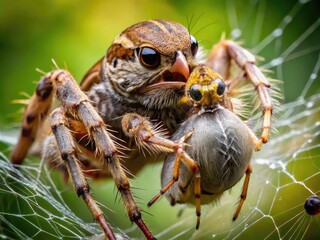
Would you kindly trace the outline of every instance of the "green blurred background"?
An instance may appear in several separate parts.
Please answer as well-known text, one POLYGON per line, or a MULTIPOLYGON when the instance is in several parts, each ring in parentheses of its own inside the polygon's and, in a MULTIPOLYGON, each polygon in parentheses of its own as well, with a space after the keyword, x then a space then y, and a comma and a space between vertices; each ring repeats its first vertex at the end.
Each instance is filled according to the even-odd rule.
MULTIPOLYGON (((227 7, 236 4, 235 17, 239 19, 239 28, 243 27, 241 39, 249 49, 254 47, 256 43, 272 32, 297 1, 290 0, 286 1, 259 1, 247 0, 225 1, 210 0, 190 1, 150 1, 142 0, 126 1, 122 0, 112 1, 57 0, 53 1, 45 0, 30 1, 26 0, 9 1, 5 0, 0 0, 0 55, 1 59, 0 68, 1 75, 0 102, 0 124, 4 125, 20 121, 20 115, 16 112, 22 107, 11 104, 12 100, 22 98, 20 92, 32 93, 41 74, 34 70, 38 68, 46 72, 53 68, 52 57, 62 67, 66 66, 79 82, 87 70, 99 59, 103 56, 116 35, 125 28, 136 22, 152 18, 161 18, 175 20, 187 26, 188 20, 193 19, 191 33, 208 49, 219 40, 223 32, 230 33, 230 19, 227 13, 227 7), (258 34, 253 34, 255 20, 249 19, 249 14, 259 13, 259 5, 265 5, 267 11, 263 12, 264 20, 258 34)), ((305 6, 295 19, 296 23, 290 25, 282 40, 281 49, 285 49, 294 40, 318 18, 320 6, 319 1, 313 1, 305 6)), ((297 62, 287 67, 293 70, 284 70, 288 76, 289 81, 294 81, 295 87, 290 86, 285 89, 288 100, 293 100, 303 87, 307 79, 297 78, 297 70, 302 76, 306 76, 315 61, 318 52, 313 52, 303 63, 297 62)), ((269 60, 277 55, 274 45, 259 54, 269 60)), ((319 30, 317 35, 305 41, 304 45, 319 46, 319 30)), ((306 46, 300 46, 302 50, 306 46)))
MULTIPOLYGON (((250 49, 255 49, 256 44, 261 42, 264 38, 274 31, 297 2, 292 0, 284 1, 273 0, 269 1, 237 0, 233 1, 203 0, 185 1, 181 0, 173 1, 157 1, 137 0, 129 1, 119 0, 115 1, 101 0, 94 1, 76 0, 40 0, 36 1, 20 0, 14 1, 0 0, 0 71, 1 75, 0 92, 0 129, 5 130, 12 129, 18 126, 21 118, 22 109, 21 105, 12 104, 13 100, 26 98, 20 93, 24 92, 31 95, 41 74, 34 70, 38 68, 44 71, 48 71, 54 68, 51 59, 55 60, 60 67, 66 67, 78 81, 95 62, 103 56, 116 35, 125 28, 139 21, 148 19, 161 18, 177 21, 190 28, 191 32, 208 51, 214 43, 218 42, 223 32, 230 36, 231 28, 238 27, 243 32, 239 39, 250 49), (238 19, 237 24, 233 19, 238 19)), ((301 41, 297 41, 302 34, 319 19, 320 15, 319 11, 320 7, 319 1, 311 1, 305 5, 294 14, 294 23, 290 24, 278 41, 274 41, 258 53, 267 63, 281 54, 294 42, 302 43, 288 57, 280 67, 271 68, 270 77, 284 80, 283 89, 287 101, 291 101, 297 98, 306 84, 319 56, 320 38, 319 26, 315 29, 309 37, 301 41), (299 58, 305 49, 309 50, 299 58)), ((106 212, 114 225, 124 229, 130 228, 130 222, 126 219, 121 202, 115 200, 115 190, 111 181, 101 182, 93 184, 95 194, 101 202, 115 211, 106 212)), ((160 166, 151 166, 142 172, 134 182, 142 207, 158 191, 159 185, 160 166), (154 182, 155 174, 158 180, 154 182)), ((170 218, 167 223, 166 214, 175 215, 179 208, 173 208, 172 212, 162 212, 163 207, 168 209, 168 201, 162 200, 152 210, 148 210, 153 216, 145 214, 147 221, 151 226, 157 232, 175 223, 175 217, 170 218)), ((77 215, 86 221, 92 221, 92 216, 81 201, 77 199, 70 186, 64 194, 67 202, 77 215)), ((319 92, 319 77, 308 94, 319 92)), ((57 174, 53 174, 59 187, 63 188, 62 180, 57 174)), ((3 152, 8 153, 7 145, 1 145, 3 152)))

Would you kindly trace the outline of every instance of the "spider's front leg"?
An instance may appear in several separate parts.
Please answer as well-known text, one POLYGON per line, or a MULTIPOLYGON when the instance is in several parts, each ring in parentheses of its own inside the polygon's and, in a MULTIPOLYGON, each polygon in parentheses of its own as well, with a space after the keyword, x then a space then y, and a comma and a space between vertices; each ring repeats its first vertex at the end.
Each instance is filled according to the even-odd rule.
POLYGON ((196 209, 197 220, 196 229, 198 229, 200 225, 201 208, 200 197, 201 193, 200 178, 200 173, 197 162, 192 159, 184 150, 186 145, 185 141, 192 135, 192 131, 189 132, 177 141, 173 141, 166 138, 161 135, 152 125, 146 118, 139 115, 135 113, 127 113, 122 119, 122 126, 123 130, 127 136, 134 138, 137 145, 150 151, 159 152, 176 153, 176 156, 172 176, 172 180, 168 182, 153 199, 148 202, 148 208, 152 205, 164 194, 168 191, 173 184, 179 180, 179 173, 180 165, 181 161, 193 172, 195 180, 194 189, 194 193, 196 209))
MULTIPOLYGON (((222 40, 221 42, 214 46, 208 58, 207 65, 222 75, 225 79, 230 80, 230 72, 231 60, 234 60, 239 67, 244 70, 245 73, 251 81, 255 88, 258 94, 260 102, 262 106, 263 110, 263 116, 262 133, 261 137, 256 146, 256 150, 260 150, 262 143, 266 143, 268 140, 270 129, 272 110, 273 109, 270 95, 267 88, 270 88, 270 84, 268 80, 261 71, 255 64, 256 61, 255 56, 235 42, 228 40, 222 40)), ((229 85, 229 90, 231 93, 238 80, 231 81, 229 85)))
POLYGON ((66 164, 68 174, 71 178, 77 195, 82 197, 93 215, 95 220, 99 223, 108 239, 116 239, 110 227, 106 221, 104 217, 103 213, 100 208, 92 197, 89 186, 86 180, 80 167, 75 144, 72 136, 68 128, 68 124, 66 121, 65 114, 60 108, 54 110, 51 114, 51 127, 61 154, 61 158, 66 164))
POLYGON ((81 169, 79 165, 79 160, 77 154, 77 149, 74 143, 74 137, 68 127, 68 122, 65 114, 74 117, 83 123, 90 138, 94 141, 96 148, 96 157, 106 163, 110 174, 113 178, 122 198, 131 221, 135 222, 145 235, 147 239, 154 239, 153 235, 146 226, 141 217, 141 212, 135 201, 131 191, 129 182, 121 166, 118 154, 118 150, 108 134, 105 124, 100 116, 91 104, 89 99, 81 90, 74 79, 67 71, 61 70, 56 70, 47 74, 40 80, 35 94, 27 108, 24 122, 29 123, 26 127, 32 129, 31 135, 25 134, 26 130, 22 130, 22 134, 13 156, 19 156, 19 149, 24 148, 24 142, 28 143, 32 140, 36 133, 37 125, 30 121, 30 112, 37 113, 30 109, 30 105, 48 109, 52 102, 44 103, 41 101, 41 96, 47 96, 42 99, 46 99, 56 93, 57 98, 62 107, 54 111, 51 115, 51 126, 61 155, 61 159, 65 161, 69 175, 71 178, 77 194, 83 198, 96 219, 109 239, 115 239, 114 235, 111 230, 106 221, 101 210, 92 197, 89 190, 89 186, 84 177, 81 169), (38 98, 40 101, 36 103, 38 98), (26 140, 25 136, 29 137, 26 140))

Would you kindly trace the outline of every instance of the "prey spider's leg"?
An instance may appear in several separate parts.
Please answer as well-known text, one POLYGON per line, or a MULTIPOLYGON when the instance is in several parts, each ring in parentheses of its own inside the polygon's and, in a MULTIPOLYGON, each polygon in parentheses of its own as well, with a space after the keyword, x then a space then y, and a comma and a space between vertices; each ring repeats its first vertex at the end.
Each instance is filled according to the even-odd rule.
POLYGON ((73 138, 71 134, 69 129, 67 128, 64 113, 61 109, 55 109, 51 115, 51 127, 61 154, 61 159, 65 161, 69 176, 71 177, 74 188, 78 195, 82 197, 90 210, 92 212, 95 219, 100 225, 108 239, 116 239, 109 225, 105 219, 102 211, 95 201, 90 193, 90 188, 86 180, 80 167, 76 149, 73 138))
POLYGON ((197 221, 196 225, 196 229, 199 229, 200 224, 201 210, 201 203, 200 199, 201 195, 201 182, 200 173, 197 162, 196 162, 192 159, 184 152, 183 151, 182 157, 184 160, 184 161, 189 167, 193 172, 195 178, 194 187, 195 201, 196 209, 197 221))
POLYGON ((164 193, 168 191, 173 184, 178 181, 179 177, 180 162, 183 161, 192 171, 195 177, 194 193, 195 195, 197 220, 196 229, 198 229, 200 225, 201 208, 200 197, 201 193, 200 178, 200 173, 197 162, 196 162, 184 151, 185 143, 186 139, 190 137, 193 131, 188 132, 187 134, 177 141, 173 141, 165 138, 159 135, 153 128, 150 122, 145 118, 137 114, 133 113, 128 113, 123 117, 122 122, 122 127, 124 132, 130 137, 134 137, 138 146, 144 147, 155 151, 170 152, 175 152, 176 156, 173 170, 172 179, 167 185, 163 187, 157 195, 148 202, 148 207, 154 204, 164 193))
POLYGON ((173 172, 172 176, 172 180, 165 186, 161 189, 159 193, 155 196, 148 202, 147 206, 150 207, 164 194, 169 190, 176 181, 178 181, 179 177, 179 173, 181 158, 183 148, 181 145, 176 151, 176 156, 174 164, 173 172))
POLYGON ((249 163, 246 170, 245 174, 246 174, 242 190, 240 197, 240 202, 239 200, 238 206, 233 216, 232 220, 235 221, 237 218, 240 212, 244 202, 247 196, 248 186, 249 186, 250 176, 252 172, 252 167, 250 163, 249 163))
POLYGON ((270 88, 270 83, 261 71, 255 64, 256 60, 253 54, 241 47, 236 43, 232 41, 226 40, 222 40, 219 44, 214 47, 212 51, 208 60, 207 64, 222 75, 227 78, 229 73, 230 59, 234 60, 240 68, 244 70, 249 78, 253 84, 259 96, 260 101, 263 108, 263 115, 262 134, 256 149, 259 150, 262 144, 267 142, 270 130, 271 119, 272 111, 272 103, 271 98, 267 89, 270 88))
POLYGON ((11 157, 11 162, 15 164, 21 164, 26 156, 29 149, 35 140, 38 130, 41 126, 51 107, 54 93, 52 83, 50 79, 43 77, 39 82, 37 86, 36 90, 25 109, 24 116, 22 122, 22 126, 19 139, 12 152, 11 157))

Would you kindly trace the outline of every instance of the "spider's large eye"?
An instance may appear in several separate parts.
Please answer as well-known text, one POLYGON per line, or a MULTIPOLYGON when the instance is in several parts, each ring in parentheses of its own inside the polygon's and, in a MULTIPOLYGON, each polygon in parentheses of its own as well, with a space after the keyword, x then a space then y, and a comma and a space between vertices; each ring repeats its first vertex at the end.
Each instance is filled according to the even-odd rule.
POLYGON ((217 93, 218 95, 222 95, 224 93, 225 89, 225 83, 221 80, 219 78, 218 82, 217 93))
POLYGON ((140 49, 139 50, 139 57, 140 61, 145 67, 153 69, 158 67, 160 64, 160 53, 153 49, 151 48, 145 47, 140 49))
POLYGON ((202 98, 202 93, 200 91, 200 86, 198 84, 194 84, 196 85, 192 85, 190 88, 189 93, 190 98, 191 98, 195 101, 200 101, 202 98))
POLYGON ((191 34, 190 36, 191 48, 192 56, 195 56, 198 50, 198 43, 196 39, 191 34))

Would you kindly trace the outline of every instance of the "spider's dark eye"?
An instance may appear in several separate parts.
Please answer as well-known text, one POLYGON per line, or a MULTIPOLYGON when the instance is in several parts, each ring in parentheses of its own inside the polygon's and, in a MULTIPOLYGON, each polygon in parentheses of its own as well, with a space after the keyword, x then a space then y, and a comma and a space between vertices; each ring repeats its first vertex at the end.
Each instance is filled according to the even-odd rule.
POLYGON ((219 78, 218 82, 217 93, 218 95, 222 95, 224 93, 225 89, 225 83, 221 80, 219 78))
POLYGON ((192 85, 190 88, 189 93, 190 98, 191 98, 195 101, 200 101, 202 98, 202 93, 200 91, 200 86, 198 84, 194 84, 196 85, 192 85))
POLYGON ((139 57, 140 61, 145 67, 153 69, 158 67, 160 64, 160 53, 153 49, 152 48, 144 47, 139 50, 139 57))
POLYGON ((196 39, 191 35, 190 36, 191 48, 192 56, 195 56, 198 50, 198 43, 196 39))

